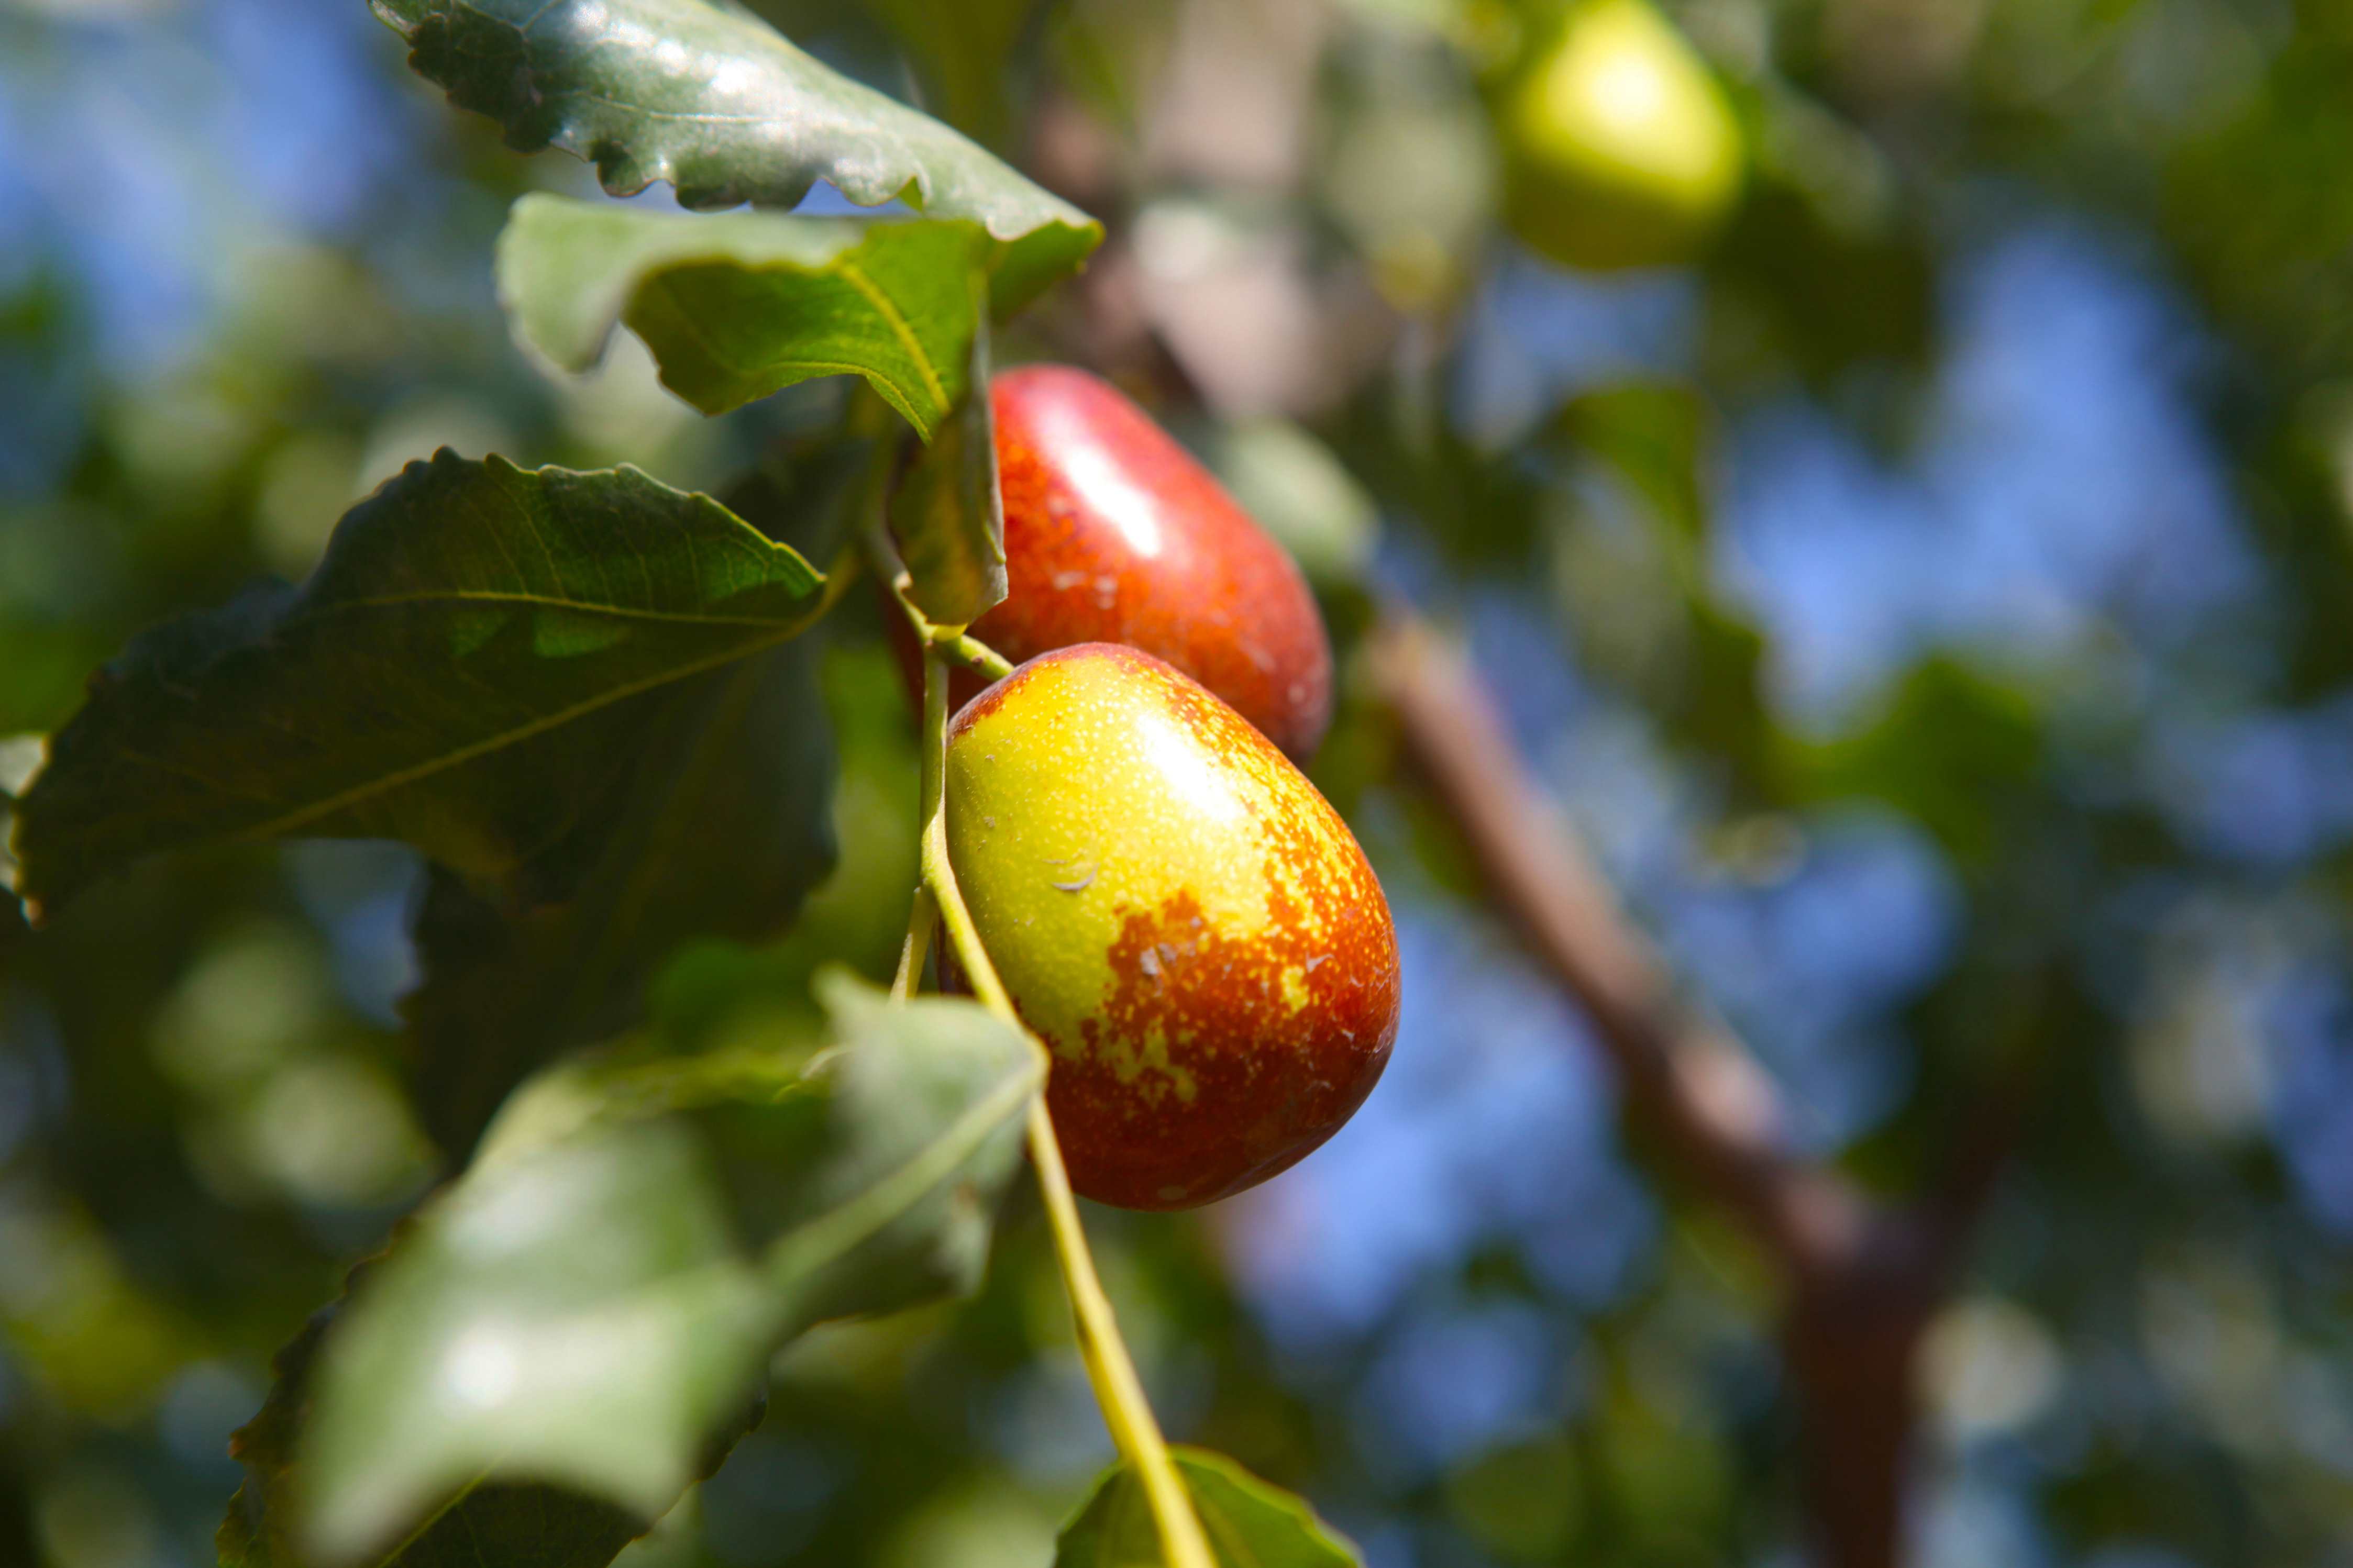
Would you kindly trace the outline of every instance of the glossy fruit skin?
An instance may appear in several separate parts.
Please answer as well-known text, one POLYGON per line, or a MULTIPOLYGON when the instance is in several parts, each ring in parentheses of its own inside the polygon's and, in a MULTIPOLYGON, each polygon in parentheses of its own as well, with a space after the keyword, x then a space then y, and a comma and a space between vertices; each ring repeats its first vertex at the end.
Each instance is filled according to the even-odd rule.
POLYGON ((1311 756, 1330 723, 1333 656, 1310 586, 1288 554, 1243 510, 1215 477, 1133 402, 1101 378, 1071 367, 1031 364, 998 374, 991 386, 1009 582, 1009 596, 974 623, 972 634, 1017 663, 1057 648, 1092 641, 1120 643, 1153 654, 1204 684, 1296 760, 1311 756))
POLYGON ((1740 128, 1720 88, 1697 53, 1648 0, 1577 0, 1551 36, 1535 49, 1503 90, 1496 115, 1504 148, 1504 215, 1513 228, 1533 249, 1566 265, 1599 270, 1666 265, 1694 260, 1728 216, 1739 195, 1746 158, 1740 128))
POLYGON ((1300 773, 1240 715, 1170 666, 1126 647, 1091 643, 1033 658, 964 709, 951 725, 946 770, 948 856, 980 936, 1025 1021, 1052 1049, 1047 1097, 1075 1190, 1099 1201, 1143 1210, 1187 1207, 1232 1194, 1290 1166, 1334 1132, 1366 1098, 1386 1064, 1398 1026, 1398 969, 1394 924, 1377 881, 1345 823, 1300 773))

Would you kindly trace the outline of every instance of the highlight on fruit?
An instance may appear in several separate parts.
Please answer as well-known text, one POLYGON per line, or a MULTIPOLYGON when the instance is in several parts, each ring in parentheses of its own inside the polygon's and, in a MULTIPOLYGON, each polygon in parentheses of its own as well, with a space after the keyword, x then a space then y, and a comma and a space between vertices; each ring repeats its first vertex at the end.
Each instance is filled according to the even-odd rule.
MULTIPOLYGON (((1201 463, 1129 398, 1098 375, 1063 365, 1034 364, 1002 372, 991 384, 1009 595, 972 625, 973 635, 1017 663, 1054 649, 1095 641, 1123 644, 1153 655, 1202 683, 1296 761, 1312 756, 1331 721, 1333 687, 1331 646, 1313 594, 1295 563, 1201 463)), ((951 701, 961 707, 983 683, 961 671, 951 701)))

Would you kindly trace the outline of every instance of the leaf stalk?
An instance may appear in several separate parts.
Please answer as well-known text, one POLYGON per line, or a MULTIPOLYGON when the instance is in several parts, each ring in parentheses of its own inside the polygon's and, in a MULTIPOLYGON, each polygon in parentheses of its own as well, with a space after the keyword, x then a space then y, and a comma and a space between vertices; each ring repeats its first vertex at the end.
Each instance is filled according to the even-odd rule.
POLYGON ((959 632, 948 636, 944 629, 935 629, 933 643, 949 661, 974 670, 991 681, 1004 679, 1014 668, 1012 661, 971 636, 959 632))

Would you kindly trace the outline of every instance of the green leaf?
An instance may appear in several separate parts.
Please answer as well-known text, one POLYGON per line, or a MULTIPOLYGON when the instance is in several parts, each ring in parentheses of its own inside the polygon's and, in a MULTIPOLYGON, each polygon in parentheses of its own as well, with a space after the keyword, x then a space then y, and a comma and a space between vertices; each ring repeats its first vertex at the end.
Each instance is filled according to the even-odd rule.
MULTIPOLYGON (((539 1481, 490 1480, 474 1486, 378 1561, 389 1568, 479 1568, 485 1563, 531 1564, 533 1568, 600 1568, 651 1527, 652 1520, 598 1498, 539 1481)), ((220 1568, 308 1568, 315 1562, 290 1535, 290 1524, 300 1512, 295 1450, 311 1398, 319 1346, 348 1303, 349 1291, 375 1266, 372 1261, 353 1270, 343 1299, 315 1314, 272 1362, 273 1384, 259 1413, 231 1437, 231 1451, 247 1473, 215 1538, 220 1568)), ((696 1462, 697 1479, 714 1473, 734 1444, 756 1426, 765 1404, 756 1397, 741 1405, 705 1436, 696 1462)))
POLYGON ((30 778, 37 773, 45 749, 42 738, 37 735, 0 736, 0 800, 14 800, 22 793, 30 778))
POLYGON ((756 466, 740 476, 722 492, 723 502, 769 538, 795 549, 808 560, 832 567, 855 552, 859 530, 865 521, 877 464, 894 457, 900 442, 896 431, 872 435, 852 434, 839 422, 814 431, 772 439, 764 448, 756 466))
POLYGON ((965 626, 1007 596, 1008 582, 988 379, 989 346, 985 325, 971 340, 962 400, 898 489, 891 508, 891 525, 912 580, 911 599, 931 621, 943 626, 965 626))
POLYGON ((1363 585, 1368 579, 1380 527, 1377 503, 1331 449, 1297 424, 1274 417, 1220 427, 1207 444, 1207 460, 1244 509, 1293 555, 1310 580, 1324 586, 1363 585))
POLYGON ((1672 691, 1648 693, 1674 739, 1725 763, 1746 793, 1757 800, 1778 800, 1785 792, 1774 752, 1773 723, 1763 692, 1764 639, 1736 607, 1722 599, 1707 549, 1710 521, 1706 485, 1712 432, 1707 406, 1695 391, 1678 384, 1634 382, 1588 391, 1569 400, 1556 415, 1556 429, 1634 497, 1652 520, 1685 615, 1683 674, 1672 691))
POLYGON ((1707 413, 1698 395, 1687 387, 1638 381, 1583 392, 1563 406, 1557 417, 1558 427, 1578 446, 1609 465, 1672 529, 1676 539, 1694 543, 1705 537, 1708 512, 1704 490, 1707 413))
POLYGON ((312 1422, 301 1453, 313 1510, 306 1540, 323 1559, 353 1562, 397 1540, 480 1479, 536 1479, 610 1502, 644 1520, 664 1512, 691 1479, 703 1436, 720 1412, 744 1404, 774 1331, 755 1273, 736 1250, 710 1157, 681 1122, 655 1120, 608 1127, 474 1173, 439 1200, 357 1293, 343 1330, 326 1343, 312 1422))
POLYGON ((418 1105, 427 1128, 445 1150, 462 1160, 501 1101, 524 1076, 565 1049, 612 1037, 638 1021, 646 979, 685 940, 706 936, 756 940, 782 931, 835 863, 830 803, 835 761, 810 641, 800 641, 680 684, 669 691, 623 792, 621 808, 573 898, 520 912, 502 910, 437 868, 414 929, 423 979, 405 1001, 418 1105))
POLYGON ((761 1267, 796 1327, 834 1317, 896 1310, 944 1294, 969 1295, 985 1276, 995 1198, 1020 1161, 1027 1110, 1044 1084, 1045 1059, 1038 1045, 973 1002, 930 996, 898 1005, 842 970, 821 974, 817 988, 842 1048, 828 1070, 834 1098, 825 1146, 803 1184, 773 1181, 757 1120, 737 1110, 720 1131, 744 1222, 754 1234, 771 1237, 761 1267))
POLYGON ((533 194, 517 200, 497 249, 500 292, 521 339, 565 371, 586 372, 600 358, 615 323, 625 321, 650 347, 666 385, 706 415, 716 415, 812 376, 858 373, 927 438, 964 393, 975 326, 985 315, 975 283, 990 250, 987 234, 971 222, 865 221, 744 213, 696 217, 533 194))
MULTIPOLYGON (((1303 1500, 1258 1479, 1227 1457, 1197 1447, 1178 1447, 1171 1450, 1220 1568, 1360 1568, 1361 1559, 1353 1545, 1324 1524, 1303 1500)), ((1061 1529, 1054 1568, 1162 1568, 1163 1556, 1144 1489, 1124 1463, 1104 1473, 1088 1500, 1061 1529)))
POLYGON ((1876 799, 1915 819, 1965 870, 1985 866, 2030 830, 2039 786, 2051 766, 2044 719, 2027 694, 1946 656, 1932 656, 1908 671, 1869 721, 1832 739, 1812 742, 1793 735, 1783 738, 1788 764, 1805 795, 1815 800, 1876 799))
MULTIPOLYGON (((650 1044, 550 1069, 509 1102, 465 1177, 434 1198, 365 1280, 323 1349, 296 1481, 298 1536, 330 1562, 379 1561, 390 1543, 434 1533, 487 1484, 540 1482, 650 1519, 668 1508, 703 1463, 710 1433, 726 1430, 775 1347, 826 1317, 896 1309, 977 1284, 996 1199, 1018 1162, 1024 1115, 1043 1079, 1035 1045, 969 1002, 934 999, 899 1007, 845 974, 821 980, 834 1049, 796 1049, 791 1039, 706 1056, 659 1057, 650 1044)), ((580 1523, 569 1511, 547 1527, 568 1538, 580 1523)))
POLYGON ((1038 5, 1035 0, 875 0, 871 8, 882 16, 915 64, 937 111, 952 124, 984 142, 997 145, 1006 128, 1008 63, 1038 5))
POLYGON ((994 300, 1009 311, 1079 265, 1101 239, 1101 226, 944 125, 828 69, 741 8, 703 0, 371 0, 377 16, 409 42, 411 68, 446 89, 452 103, 499 120, 510 146, 529 153, 552 145, 595 163, 606 189, 625 195, 668 179, 687 208, 792 207, 822 178, 860 206, 902 198, 929 216, 976 221, 995 243, 994 300))
POLYGON ((47 764, 22 796, 14 838, 21 895, 37 910, 144 855, 223 839, 293 835, 399 837, 476 878, 501 877, 569 832, 616 779, 649 709, 627 700, 786 641, 822 611, 824 580, 796 552, 771 542, 708 497, 674 490, 631 468, 586 474, 461 459, 445 449, 430 464, 416 463, 343 518, 320 567, 300 590, 279 583, 149 631, 95 679, 85 708, 51 739, 47 764))
MULTIPOLYGON (((814 637, 807 638, 649 694, 659 705, 627 778, 593 822, 532 862, 522 878, 543 900, 529 907, 485 897, 455 875, 436 867, 412 927, 423 978, 405 1002, 413 1083, 424 1126, 460 1163, 490 1117, 521 1079, 565 1049, 617 1035, 639 1022, 649 978, 688 940, 708 936, 765 942, 801 916, 805 894, 835 872, 832 799, 838 789, 831 732, 839 710, 819 690, 817 668, 829 656, 814 637)), ((828 434, 769 446, 756 468, 724 492, 725 505, 769 536, 816 561, 834 562, 849 542, 881 443, 828 434)), ((879 879, 902 901, 913 866, 879 879)), ((793 994, 807 994, 805 968, 793 994)))

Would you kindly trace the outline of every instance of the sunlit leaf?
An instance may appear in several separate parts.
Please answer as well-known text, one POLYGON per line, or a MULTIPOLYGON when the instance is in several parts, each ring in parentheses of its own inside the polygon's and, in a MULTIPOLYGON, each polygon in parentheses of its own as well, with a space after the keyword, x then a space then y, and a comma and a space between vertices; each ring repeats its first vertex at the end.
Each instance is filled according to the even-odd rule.
POLYGON ((859 373, 927 438, 965 391, 975 326, 986 314, 976 283, 990 247, 987 235, 971 222, 864 222, 748 212, 695 217, 533 194, 518 200, 498 247, 500 291, 521 338, 562 369, 584 372, 598 361, 615 322, 624 321, 649 345, 666 385, 706 414, 715 415, 812 376, 859 373))
POLYGON ((38 771, 45 748, 42 738, 37 735, 0 736, 0 800, 13 800, 21 793, 31 777, 38 771))
POLYGON ((997 244, 994 297, 1000 310, 1014 308, 1081 263, 1101 237, 1101 226, 944 125, 830 70, 744 10, 706 0, 372 0, 376 14, 410 43, 412 68, 447 90, 452 102, 501 121, 510 145, 527 152, 553 145, 595 163, 606 189, 624 195, 667 179, 688 208, 793 207, 820 178, 862 206, 902 198, 930 216, 976 221, 997 244))
POLYGON ((681 1122, 657 1121, 613 1125, 472 1173, 435 1205, 358 1293, 341 1331, 329 1339, 303 1458, 316 1520, 310 1537, 322 1556, 347 1561, 394 1541, 446 1498, 480 1479, 538 1479, 619 1505, 642 1519, 663 1512, 691 1479, 702 1436, 717 1413, 745 1401, 774 1322, 750 1263, 737 1252, 710 1157, 681 1122))
MULTIPOLYGON (((378 1562, 398 1568, 479 1568, 484 1563, 528 1565, 532 1568, 600 1568, 652 1525, 651 1519, 599 1498, 539 1480, 493 1479, 470 1487, 378 1562)), ((272 1362, 273 1383, 260 1412, 231 1437, 231 1450, 246 1475, 216 1535, 220 1568, 314 1568, 322 1561, 293 1537, 292 1527, 301 1511, 295 1447, 302 1432, 320 1345, 346 1306, 349 1297, 317 1313, 272 1362)), ((761 1415, 765 1404, 755 1397, 739 1406, 705 1436, 694 1465, 697 1477, 710 1475, 761 1415)), ((353 1287, 375 1266, 353 1270, 353 1287)))
POLYGON ((1008 588, 1002 510, 988 384, 988 343, 985 326, 972 340, 962 400, 902 483, 892 500, 891 524, 912 580, 911 598, 931 621, 941 625, 965 626, 1005 597, 1008 588))
MULTIPOLYGON (((1220 1568, 1358 1568, 1362 1561, 1352 1544, 1324 1523, 1303 1500, 1258 1479, 1228 1457, 1195 1447, 1176 1447, 1171 1451, 1220 1568)), ((1123 1464, 1101 1477, 1092 1494, 1061 1531, 1054 1568, 1162 1568, 1164 1559, 1144 1488, 1123 1464)))
POLYGON ((448 452, 414 465, 344 517, 320 568, 300 589, 279 583, 151 630, 96 678, 86 707, 51 740, 47 763, 23 795, 13 844, 28 907, 52 903, 142 855, 224 838, 295 835, 399 837, 475 876, 500 876, 561 837, 622 768, 632 727, 651 716, 625 700, 791 638, 821 611, 823 579, 795 552, 768 541, 708 497, 671 489, 630 468, 586 474, 464 460, 448 452))
POLYGON ((39 767, 46 749, 42 738, 37 735, 0 737, 0 886, 14 886, 19 871, 10 846, 15 815, 13 808, 18 794, 39 767))
MULTIPOLYGON (((997 1194, 1018 1163, 1022 1121, 1044 1072, 1035 1046, 970 1002, 934 999, 902 1007, 839 973, 821 983, 833 1049, 791 1039, 683 1058, 651 1054, 653 1044, 550 1069, 508 1104, 467 1174, 430 1203, 364 1281, 323 1348, 295 1483, 299 1538, 324 1559, 367 1562, 488 1485, 532 1480, 649 1519, 667 1509, 703 1463, 711 1433, 728 1430, 776 1344, 827 1317, 896 1309, 977 1283, 997 1194)), ((565 1511, 548 1526, 568 1535, 580 1521, 565 1511)))

